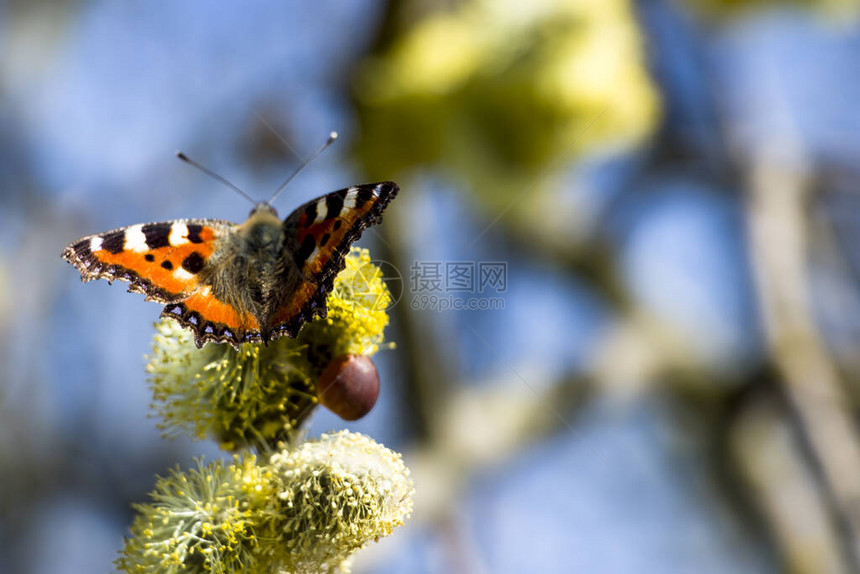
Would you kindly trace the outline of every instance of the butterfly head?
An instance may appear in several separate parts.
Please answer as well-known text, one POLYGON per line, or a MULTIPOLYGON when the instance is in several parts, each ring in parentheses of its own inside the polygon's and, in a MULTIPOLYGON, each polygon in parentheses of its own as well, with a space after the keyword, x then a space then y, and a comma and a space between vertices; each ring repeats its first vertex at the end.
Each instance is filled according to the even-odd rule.
POLYGON ((249 214, 249 218, 257 216, 273 216, 278 219, 278 215, 276 209, 267 202, 257 202, 249 214))

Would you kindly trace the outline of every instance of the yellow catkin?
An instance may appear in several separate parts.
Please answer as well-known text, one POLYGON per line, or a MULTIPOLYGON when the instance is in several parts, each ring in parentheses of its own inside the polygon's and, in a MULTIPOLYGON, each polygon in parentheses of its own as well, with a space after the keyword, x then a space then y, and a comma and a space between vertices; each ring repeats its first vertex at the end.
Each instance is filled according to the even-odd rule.
POLYGON ((334 287, 327 300, 328 314, 326 319, 317 319, 307 324, 295 339, 283 337, 267 345, 245 343, 238 351, 228 344, 209 343, 197 350, 190 332, 169 319, 157 323, 152 352, 147 364, 154 405, 162 420, 160 426, 167 434, 186 432, 199 439, 211 436, 229 451, 250 444, 272 444, 278 440, 291 438, 316 407, 316 382, 328 363, 342 353, 373 355, 384 342, 384 330, 388 323, 387 306, 391 300, 378 267, 372 264, 368 251, 354 247, 346 258, 346 267, 336 278, 334 287))
POLYGON ((414 488, 401 456, 361 434, 342 431, 275 452, 270 457, 234 456, 232 462, 216 461, 206 465, 201 461, 185 472, 177 470, 158 480, 150 502, 134 506, 138 514, 116 564, 120 570, 143 574, 173 574, 234 573, 259 574, 284 571, 299 574, 346 572, 351 554, 369 542, 388 535, 412 513, 414 488))
POLYGON ((297 573, 333 572, 346 569, 350 555, 367 543, 388 535, 409 516, 412 510, 414 489, 407 469, 400 456, 362 434, 344 431, 325 435, 320 438, 277 453, 271 457, 270 465, 276 478, 278 494, 274 508, 271 533, 278 541, 270 557, 271 563, 281 570, 297 573))

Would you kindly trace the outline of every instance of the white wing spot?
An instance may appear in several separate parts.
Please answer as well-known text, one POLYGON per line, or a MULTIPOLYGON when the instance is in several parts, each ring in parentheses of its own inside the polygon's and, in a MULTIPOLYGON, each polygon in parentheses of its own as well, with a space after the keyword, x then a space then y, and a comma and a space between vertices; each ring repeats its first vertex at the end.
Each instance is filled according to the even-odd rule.
POLYGON ((142 230, 143 224, 138 224, 126 228, 124 238, 124 251, 144 252, 149 250, 146 240, 146 237, 142 230))
POLYGON ((189 281, 194 278, 194 274, 191 274, 181 267, 178 267, 173 273, 174 277, 178 280, 185 282, 189 281))
POLYGON ((102 237, 92 237, 90 243, 90 252, 94 252, 98 251, 102 249, 103 239, 102 237))
POLYGON ((171 224, 171 229, 168 240, 170 245, 174 247, 189 243, 187 236, 188 234, 188 228, 186 224, 178 222, 171 224))
POLYGON ((320 199, 316 205, 316 216, 313 223, 315 224, 324 221, 327 215, 328 208, 325 199, 320 199))
POLYGON ((306 260, 305 266, 312 263, 315 262, 317 257, 319 254, 319 248, 317 245, 312 252, 311 252, 306 260))
POLYGON ((357 196, 358 192, 357 188, 350 188, 347 193, 344 200, 344 208, 349 209, 355 209, 355 203, 357 196))

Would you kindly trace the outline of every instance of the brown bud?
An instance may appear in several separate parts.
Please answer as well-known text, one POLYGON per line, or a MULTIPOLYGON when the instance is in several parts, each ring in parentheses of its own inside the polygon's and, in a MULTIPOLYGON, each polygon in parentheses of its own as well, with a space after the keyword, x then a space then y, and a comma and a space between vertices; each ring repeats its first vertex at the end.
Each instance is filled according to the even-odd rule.
POLYGON ((341 355, 333 360, 323 372, 317 386, 317 394, 320 403, 342 418, 349 421, 360 419, 372 410, 377 400, 379 393, 379 378, 377 370, 370 357, 362 355, 341 355))

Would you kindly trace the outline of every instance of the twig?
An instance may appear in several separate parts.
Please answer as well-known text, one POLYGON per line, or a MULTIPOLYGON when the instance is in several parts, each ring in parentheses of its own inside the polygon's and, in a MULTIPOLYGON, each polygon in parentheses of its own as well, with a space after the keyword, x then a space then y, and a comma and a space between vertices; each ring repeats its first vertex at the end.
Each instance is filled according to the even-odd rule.
POLYGON ((795 411, 810 452, 821 473, 822 482, 844 536, 845 554, 854 571, 860 571, 860 446, 849 408, 849 403, 838 374, 816 328, 809 302, 805 261, 807 235, 804 206, 808 190, 806 177, 784 164, 761 156, 749 172, 749 213, 748 222, 754 273, 765 324, 766 337, 790 403, 795 411))

